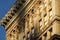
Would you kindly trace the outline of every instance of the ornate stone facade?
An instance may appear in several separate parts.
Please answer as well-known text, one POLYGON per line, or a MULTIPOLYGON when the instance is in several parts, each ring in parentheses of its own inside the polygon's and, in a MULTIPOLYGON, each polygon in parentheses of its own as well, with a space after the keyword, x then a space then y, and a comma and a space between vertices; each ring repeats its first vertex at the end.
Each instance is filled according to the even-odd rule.
POLYGON ((17 0, 16 2, 10 10, 9 12, 8 10, 8 12, 5 16, 1 21, 1 25, 3 25, 6 30, 6 40, 60 40, 60 30, 59 32, 60 28, 60 0, 17 0))

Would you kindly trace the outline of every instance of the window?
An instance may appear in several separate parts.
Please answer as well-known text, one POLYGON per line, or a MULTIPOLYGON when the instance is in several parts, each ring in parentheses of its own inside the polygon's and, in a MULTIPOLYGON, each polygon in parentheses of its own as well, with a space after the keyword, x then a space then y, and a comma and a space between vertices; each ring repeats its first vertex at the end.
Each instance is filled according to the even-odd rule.
POLYGON ((34 15, 34 9, 31 10, 34 15))
POLYGON ((13 35, 12 34, 8 35, 10 36, 10 40, 13 40, 13 35))
POLYGON ((50 21, 52 18, 52 10, 50 13, 50 21))
POLYGON ((36 28, 32 27, 32 37, 36 36, 35 35, 35 29, 36 28))
POLYGON ((40 30, 42 30, 42 19, 40 19, 40 30))
POLYGON ((34 33, 34 29, 32 29, 32 35, 34 33))
POLYGON ((10 34, 10 38, 12 35, 13 34, 10 34))
POLYGON ((26 38, 27 37, 23 36, 23 40, 26 40, 26 38))
POLYGON ((50 16, 52 16, 52 11, 50 11, 50 16))
POLYGON ((47 14, 45 14, 44 17, 45 17, 45 21, 47 21, 47 14))
POLYGON ((37 35, 37 28, 32 27, 32 37, 36 37, 37 35))
POLYGON ((26 39, 30 40, 30 33, 28 32, 27 34, 28 38, 26 39))
POLYGON ((26 15, 29 17, 29 14, 26 15))
POLYGON ((41 4, 41 1, 39 1, 39 4, 41 4))
POLYGON ((51 27, 49 31, 52 32, 52 28, 51 27))
POLYGON ((47 14, 44 15, 45 20, 45 24, 46 26, 48 22, 47 19, 47 14))
POLYGON ((52 33, 52 28, 50 28, 49 32, 51 33, 49 33, 51 38, 52 33))
POLYGON ((27 36, 28 34, 28 38, 30 38, 30 33, 28 31, 27 36))
POLYGON ((42 25, 42 19, 40 19, 39 23, 40 21, 40 28, 42 25))
POLYGON ((47 33, 44 34, 45 40, 48 40, 47 35, 47 33))
POLYGON ((50 8, 49 12, 52 11, 52 8, 50 8))
POLYGON ((23 39, 26 40, 26 38, 23 39))
POLYGON ((34 27, 32 27, 32 34, 34 34, 34 27))
POLYGON ((15 30, 13 30, 14 35, 15 34, 15 30))
POLYGON ((52 8, 49 10, 50 14, 50 21, 52 18, 52 8))
POLYGON ((42 40, 42 36, 41 38, 38 40, 42 40))

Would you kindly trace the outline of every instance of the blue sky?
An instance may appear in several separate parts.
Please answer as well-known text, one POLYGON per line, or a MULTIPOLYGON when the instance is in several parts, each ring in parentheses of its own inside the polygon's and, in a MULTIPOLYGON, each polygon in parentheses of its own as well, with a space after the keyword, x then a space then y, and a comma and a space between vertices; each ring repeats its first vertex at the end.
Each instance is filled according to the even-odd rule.
MULTIPOLYGON (((9 10, 14 4, 16 1, 17 0, 0 0, 0 21, 2 19, 9 10)), ((7 40, 5 39, 6 37, 6 33, 4 28, 2 28, 4 27, 0 25, 0 40, 7 40)))

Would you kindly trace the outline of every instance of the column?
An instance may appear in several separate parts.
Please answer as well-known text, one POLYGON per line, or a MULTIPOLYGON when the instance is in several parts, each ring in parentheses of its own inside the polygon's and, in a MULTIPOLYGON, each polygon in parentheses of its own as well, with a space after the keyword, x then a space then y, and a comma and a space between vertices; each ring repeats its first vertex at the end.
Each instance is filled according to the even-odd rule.
POLYGON ((47 37, 49 40, 51 36, 51 32, 49 31, 47 31, 47 37))
POLYGON ((46 37, 44 36, 42 36, 42 40, 46 40, 46 37))
MULTIPOLYGON (((38 34, 40 33, 40 22, 39 21, 40 20, 40 10, 39 7, 37 7, 36 11, 37 10, 37 18, 36 18, 37 20, 36 20, 37 32, 38 32, 38 34)), ((38 5, 37 5, 38 6, 38 5)))
POLYGON ((47 19, 49 20, 47 20, 49 25, 50 21, 50 17, 49 8, 49 0, 47 0, 47 9, 46 7, 47 13, 47 19))
POLYGON ((33 22, 33 15, 31 11, 29 14, 30 15, 29 18, 29 24, 30 34, 32 32, 33 22))
POLYGON ((44 11, 42 9, 42 31, 44 29, 45 25, 45 24, 44 21, 45 23, 44 16, 44 11))
POLYGON ((27 33, 29 30, 29 21, 28 17, 29 19, 28 15, 28 13, 25 18, 25 35, 27 38, 27 33))

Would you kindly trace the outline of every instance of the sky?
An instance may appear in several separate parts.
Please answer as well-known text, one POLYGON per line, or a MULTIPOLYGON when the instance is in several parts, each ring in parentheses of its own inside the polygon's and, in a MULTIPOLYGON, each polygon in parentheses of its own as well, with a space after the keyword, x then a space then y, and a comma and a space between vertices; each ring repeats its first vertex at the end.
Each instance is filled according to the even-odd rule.
MULTIPOLYGON (((17 0, 0 0, 0 21, 2 19, 9 10, 14 4, 16 1, 17 0)), ((6 32, 3 26, 0 25, 0 40, 6 40, 6 32)))

